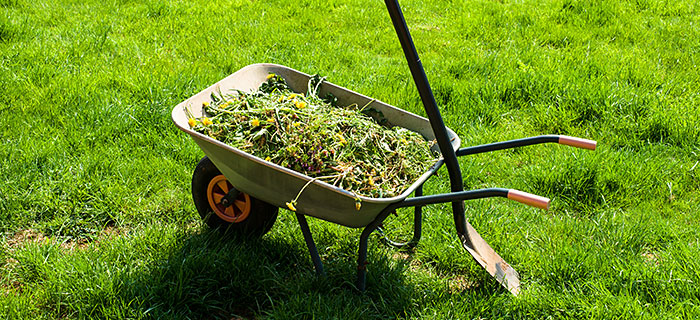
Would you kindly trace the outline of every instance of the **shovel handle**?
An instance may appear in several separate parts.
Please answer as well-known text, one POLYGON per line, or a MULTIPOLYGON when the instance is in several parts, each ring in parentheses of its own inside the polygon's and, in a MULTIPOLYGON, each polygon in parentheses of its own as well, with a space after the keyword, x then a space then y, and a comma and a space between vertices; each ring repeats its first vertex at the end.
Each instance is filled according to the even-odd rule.
POLYGON ((507 198, 513 200, 520 202, 524 204, 543 209, 548 210, 549 208, 550 199, 536 195, 521 191, 513 189, 508 190, 507 198))
POLYGON ((575 137, 560 135, 558 143, 561 144, 585 149, 594 150, 596 149, 597 141, 591 140, 575 137))

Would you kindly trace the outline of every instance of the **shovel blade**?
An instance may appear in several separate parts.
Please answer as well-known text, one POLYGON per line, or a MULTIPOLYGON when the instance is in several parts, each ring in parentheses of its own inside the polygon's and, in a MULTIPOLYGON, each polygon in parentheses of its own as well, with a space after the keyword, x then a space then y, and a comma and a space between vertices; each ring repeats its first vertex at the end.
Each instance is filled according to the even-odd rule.
POLYGON ((520 285, 519 276, 516 270, 503 260, 479 234, 471 225, 467 220, 466 222, 466 235, 460 235, 463 247, 471 254, 476 261, 504 287, 510 291, 513 295, 517 295, 520 291, 520 285))

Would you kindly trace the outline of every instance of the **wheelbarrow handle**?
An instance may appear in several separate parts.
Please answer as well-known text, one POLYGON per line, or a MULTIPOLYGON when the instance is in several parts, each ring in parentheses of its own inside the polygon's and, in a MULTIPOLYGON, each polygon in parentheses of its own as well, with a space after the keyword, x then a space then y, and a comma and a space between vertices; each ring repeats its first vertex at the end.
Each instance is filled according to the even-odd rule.
POLYGON ((546 143, 557 143, 570 146, 592 150, 595 150, 597 145, 596 141, 580 138, 562 135, 543 135, 506 141, 461 148, 456 151, 456 155, 459 156, 469 155, 487 152, 507 149, 532 145, 546 143))
POLYGON ((412 197, 391 205, 390 210, 401 207, 422 206, 432 204, 459 201, 465 200, 480 199, 494 197, 501 197, 520 202, 524 204, 543 209, 549 209, 550 199, 514 189, 494 188, 485 188, 487 189, 467 190, 463 191, 431 195, 412 197))
POLYGON ((549 209, 550 199, 540 196, 517 190, 513 189, 508 190, 507 198, 524 204, 542 209, 547 210, 549 209))
POLYGON ((597 145, 597 141, 575 137, 560 135, 558 143, 561 144, 571 146, 584 149, 595 150, 597 145))

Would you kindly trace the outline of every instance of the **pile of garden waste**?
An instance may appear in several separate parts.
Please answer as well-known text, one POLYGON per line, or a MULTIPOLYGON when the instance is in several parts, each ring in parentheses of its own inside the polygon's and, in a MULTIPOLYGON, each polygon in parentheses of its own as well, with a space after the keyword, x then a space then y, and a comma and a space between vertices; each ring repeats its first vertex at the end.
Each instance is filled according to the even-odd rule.
MULTIPOLYGON (((381 113, 367 106, 337 106, 337 99, 330 94, 322 98, 318 94, 323 78, 315 76, 310 79, 306 94, 293 92, 280 75, 270 74, 265 82, 254 92, 245 92, 234 90, 226 94, 211 94, 211 102, 205 102, 203 108, 207 117, 194 118, 188 110, 189 124, 194 130, 260 158, 328 183, 356 194, 374 198, 391 197, 400 194, 421 175, 437 161, 439 155, 431 150, 432 143, 419 134, 401 127, 382 125, 381 113)), ((293 208, 295 200, 287 205, 293 208)))

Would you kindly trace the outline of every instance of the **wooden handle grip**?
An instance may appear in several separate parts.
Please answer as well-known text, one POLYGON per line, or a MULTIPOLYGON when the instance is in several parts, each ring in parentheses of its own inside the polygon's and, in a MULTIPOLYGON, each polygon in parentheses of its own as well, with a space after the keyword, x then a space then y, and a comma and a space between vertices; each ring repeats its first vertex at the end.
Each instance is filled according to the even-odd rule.
POLYGON ((560 135, 558 144, 562 144, 571 146, 585 149, 594 150, 596 149, 597 142, 596 141, 580 138, 568 136, 561 136, 560 135))
POLYGON ((550 199, 532 194, 518 190, 510 189, 507 194, 507 198, 513 200, 520 202, 524 204, 543 209, 548 210, 549 208, 550 199))

